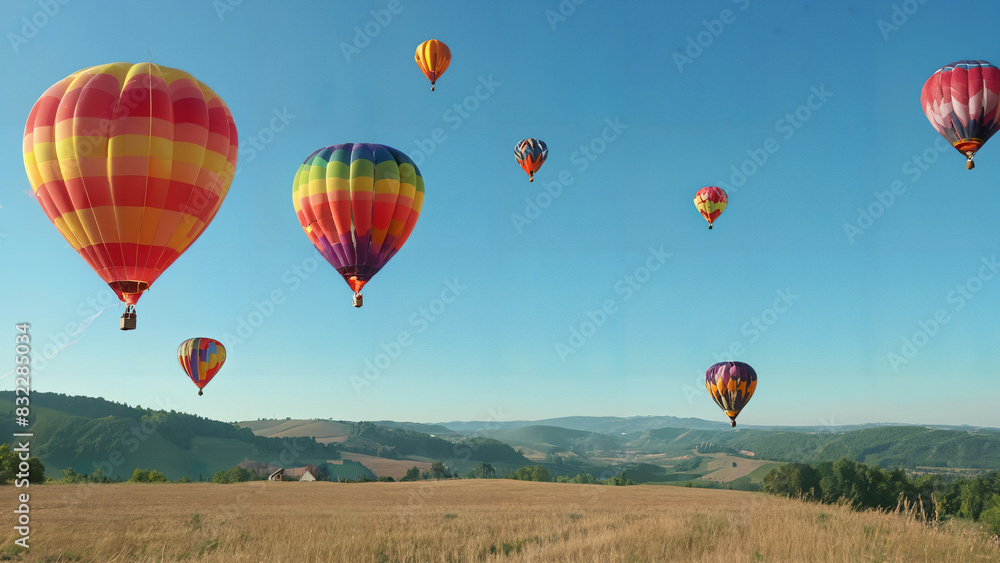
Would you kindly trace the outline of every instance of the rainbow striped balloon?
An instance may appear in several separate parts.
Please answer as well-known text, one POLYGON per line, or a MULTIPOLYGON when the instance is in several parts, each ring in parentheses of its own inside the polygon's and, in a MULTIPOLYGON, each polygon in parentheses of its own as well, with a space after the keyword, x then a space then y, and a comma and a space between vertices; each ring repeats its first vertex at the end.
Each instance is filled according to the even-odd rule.
POLYGON ((348 143, 324 147, 311 154, 299 168, 293 181, 293 205, 301 225, 308 238, 324 257, 342 276, 355 293, 355 307, 361 307, 360 290, 399 250, 410 236, 420 213, 424 198, 424 183, 418 168, 410 158, 396 149, 378 144, 348 143))
POLYGON ((28 117, 23 142, 24 165, 33 190, 45 213, 69 243, 127 305, 134 305, 147 288, 200 236, 219 210, 234 175, 238 148, 237 131, 229 109, 217 94, 186 72, 149 63, 114 63, 83 69, 52 85, 35 104, 28 117))
POLYGON ((226 359, 226 350, 223 344, 215 339, 196 337, 187 340, 181 343, 177 350, 178 360, 182 368, 199 389, 199 397, 203 394, 202 389, 208 384, 221 368, 226 359))

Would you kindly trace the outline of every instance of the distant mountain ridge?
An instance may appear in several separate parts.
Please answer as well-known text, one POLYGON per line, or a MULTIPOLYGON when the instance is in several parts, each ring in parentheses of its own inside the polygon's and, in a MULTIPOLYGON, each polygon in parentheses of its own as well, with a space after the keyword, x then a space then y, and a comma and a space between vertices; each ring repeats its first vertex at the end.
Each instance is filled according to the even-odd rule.
MULTIPOLYGON (((455 421, 430 423, 426 426, 438 426, 463 434, 472 434, 494 430, 518 428, 525 426, 554 426, 569 429, 608 434, 624 434, 662 428, 676 428, 718 430, 727 430, 731 428, 728 421, 712 421, 696 418, 682 418, 670 416, 639 416, 625 417, 603 416, 572 416, 535 420, 487 421, 455 421)), ((919 426, 944 430, 965 431, 988 431, 1000 433, 1000 427, 984 427, 965 425, 914 425, 898 423, 873 423, 846 425, 791 426, 779 425, 752 425, 740 423, 737 429, 776 430, 798 432, 840 432, 870 428, 893 426, 919 426)), ((380 424, 418 424, 381 421, 380 424)))

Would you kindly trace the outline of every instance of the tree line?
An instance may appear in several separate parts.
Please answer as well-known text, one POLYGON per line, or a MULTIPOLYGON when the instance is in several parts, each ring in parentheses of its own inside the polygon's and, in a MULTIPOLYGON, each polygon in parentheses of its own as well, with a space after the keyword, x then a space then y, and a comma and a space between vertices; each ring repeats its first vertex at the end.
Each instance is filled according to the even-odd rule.
POLYGON ((856 509, 894 510, 904 508, 926 520, 937 521, 957 517, 984 523, 992 533, 1000 535, 1000 470, 973 477, 948 477, 936 474, 909 477, 901 467, 890 471, 877 466, 870 466, 844 457, 835 462, 805 463, 789 463, 773 470, 763 479, 763 491, 772 494, 831 504, 846 502, 856 509))

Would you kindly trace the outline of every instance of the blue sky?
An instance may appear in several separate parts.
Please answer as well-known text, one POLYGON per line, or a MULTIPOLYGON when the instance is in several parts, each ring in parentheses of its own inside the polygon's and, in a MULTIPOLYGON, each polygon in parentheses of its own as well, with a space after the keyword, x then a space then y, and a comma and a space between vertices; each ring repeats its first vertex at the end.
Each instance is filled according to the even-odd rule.
POLYGON ((760 375, 757 392, 738 420, 745 424, 821 425, 884 422, 996 426, 1000 295, 997 230, 988 212, 999 205, 1000 154, 991 142, 979 152, 975 171, 933 129, 919 107, 920 86, 941 65, 967 58, 1000 61, 996 38, 974 28, 1000 15, 996 2, 965 2, 961 14, 941 1, 767 3, 751 0, 665 3, 627 9, 613 2, 510 1, 488 8, 456 2, 407 1, 337 2, 180 1, 167 3, 6 1, 0 14, 6 76, 0 121, 0 257, 4 270, 0 309, 13 348, 14 323, 30 322, 35 358, 34 389, 175 409, 225 421, 279 417, 422 421, 532 419, 574 415, 668 415, 725 420, 704 389, 704 372, 714 361, 748 361, 760 375), (214 222, 138 303, 138 331, 118 331, 122 306, 42 214, 23 171, 21 140, 28 111, 47 87, 79 69, 113 61, 146 62, 184 69, 213 88, 230 106, 240 135, 239 171, 214 222), (408 243, 365 289, 365 306, 354 310, 349 288, 308 242, 292 210, 291 182, 299 163, 322 145, 372 141, 397 147, 417 162, 427 185, 423 212, 408 243), (176 346, 190 336, 213 336, 228 345, 228 361, 200 398, 175 361, 176 346), (454 59, 433 93, 412 59, 417 44, 432 37, 448 43, 454 59), (696 190, 718 184, 729 191, 730 205, 711 232, 691 203, 696 190), (513 145, 526 136, 544 139, 549 159, 531 184, 512 158, 513 145))

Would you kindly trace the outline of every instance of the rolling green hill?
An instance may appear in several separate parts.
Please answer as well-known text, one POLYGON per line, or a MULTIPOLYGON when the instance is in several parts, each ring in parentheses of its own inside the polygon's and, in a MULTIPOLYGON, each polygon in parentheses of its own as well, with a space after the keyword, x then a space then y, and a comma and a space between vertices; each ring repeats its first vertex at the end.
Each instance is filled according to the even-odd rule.
MULTIPOLYGON (((491 463, 501 474, 534 463, 543 463, 555 474, 575 474, 583 470, 595 475, 629 469, 638 479, 670 481, 672 473, 695 474, 686 464, 691 455, 730 456, 728 463, 745 467, 738 459, 809 462, 835 461, 843 457, 870 465, 926 471, 938 468, 994 469, 1000 466, 1000 433, 992 429, 948 429, 913 426, 875 426, 845 431, 824 432, 756 429, 697 429, 667 427, 614 435, 536 424, 482 431, 473 438, 441 437, 449 427, 392 422, 392 428, 375 423, 322 420, 261 420, 232 424, 181 413, 129 406, 95 398, 36 392, 31 395, 31 451, 45 463, 48 476, 58 478, 65 467, 88 474, 99 468, 105 475, 127 479, 135 468, 159 470, 170 479, 206 477, 248 459, 289 467, 340 459, 340 450, 403 461, 443 461, 454 473, 467 473, 480 462, 491 463), (533 461, 513 449, 513 445, 538 452, 533 461), (434 436, 414 429, 435 430, 434 436)), ((0 391, 0 424, 14 428, 14 394, 0 391)))
POLYGON ((531 425, 513 429, 501 429, 486 431, 481 435, 502 441, 515 446, 523 446, 546 453, 555 453, 561 451, 569 451, 579 454, 590 452, 612 450, 620 448, 622 443, 620 439, 612 436, 585 431, 539 425, 531 425))
MULTIPOLYGON (((129 479, 135 469, 156 469, 170 479, 210 477, 216 472, 234 466, 248 458, 284 466, 306 465, 340 457, 336 447, 321 444, 308 437, 279 439, 256 436, 249 429, 188 414, 133 407, 95 398, 33 392, 31 396, 31 452, 44 463, 47 477, 60 478, 62 469, 71 468, 82 474, 92 474, 97 468, 111 478, 129 479)), ((14 393, 0 391, 0 424, 14 428, 14 393)))
POLYGON ((646 452, 681 455, 702 443, 712 443, 715 447, 753 452, 755 459, 804 462, 834 461, 843 457, 868 464, 878 464, 885 468, 900 467, 913 470, 918 466, 991 469, 1000 467, 1000 433, 990 430, 949 430, 912 426, 882 426, 841 432, 803 432, 768 430, 728 430, 720 431, 665 428, 628 436, 627 448, 646 452))
POLYGON ((355 425, 351 422, 322 420, 311 420, 289 419, 278 420, 270 419, 263 420, 239 422, 239 426, 249 428, 255 435, 267 437, 312 437, 321 443, 341 442, 346 441, 349 434, 355 425))

